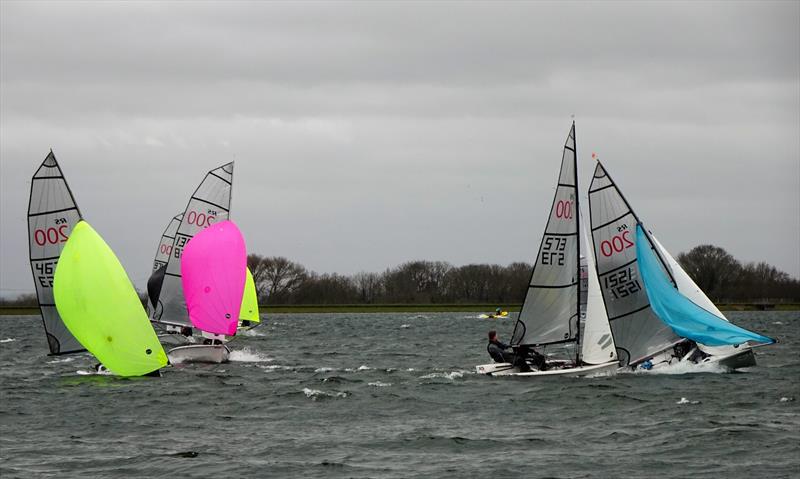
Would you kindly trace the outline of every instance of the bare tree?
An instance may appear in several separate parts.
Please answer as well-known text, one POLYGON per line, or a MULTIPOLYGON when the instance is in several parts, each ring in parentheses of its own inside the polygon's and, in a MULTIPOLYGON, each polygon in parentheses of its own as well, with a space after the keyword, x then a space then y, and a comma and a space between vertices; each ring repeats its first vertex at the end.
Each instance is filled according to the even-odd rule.
POLYGON ((371 272, 365 272, 361 271, 353 276, 353 281, 358 293, 358 298, 359 302, 369 304, 376 302, 376 300, 382 296, 384 292, 383 281, 381 275, 371 272))
POLYGON ((703 291, 715 300, 721 299, 734 283, 738 282, 742 269, 741 264, 721 247, 710 245, 701 245, 694 248, 687 253, 682 253, 676 258, 683 268, 692 278, 703 291))
POLYGON ((281 304, 287 302, 293 294, 307 277, 308 273, 305 267, 284 257, 263 257, 258 262, 254 258, 251 270, 260 300, 271 304, 281 304))

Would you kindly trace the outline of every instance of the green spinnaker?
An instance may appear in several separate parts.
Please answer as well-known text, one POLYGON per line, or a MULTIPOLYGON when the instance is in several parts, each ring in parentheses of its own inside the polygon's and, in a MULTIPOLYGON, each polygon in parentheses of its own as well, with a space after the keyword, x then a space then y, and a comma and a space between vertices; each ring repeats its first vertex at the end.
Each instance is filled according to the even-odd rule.
POLYGON ((54 294, 57 310, 71 334, 106 367, 115 374, 121 376, 141 376, 164 367, 167 363, 167 357, 150 323, 140 300, 124 269, 113 252, 96 231, 86 221, 80 221, 74 228, 64 247, 56 268, 54 279, 54 294))
POLYGON ((257 294, 253 277, 248 267, 246 270, 246 279, 245 286, 239 317, 240 321, 248 320, 252 323, 260 323, 257 294))

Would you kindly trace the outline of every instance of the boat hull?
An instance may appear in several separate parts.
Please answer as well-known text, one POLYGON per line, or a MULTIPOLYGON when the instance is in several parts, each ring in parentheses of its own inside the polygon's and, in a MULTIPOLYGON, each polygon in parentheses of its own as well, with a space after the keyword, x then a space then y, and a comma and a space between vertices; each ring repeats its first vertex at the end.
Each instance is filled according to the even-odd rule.
POLYGON ((191 345, 181 346, 171 349, 167 354, 172 364, 189 362, 200 363, 216 363, 216 364, 228 362, 230 351, 227 346, 223 345, 191 345))
POLYGON ((723 356, 716 355, 714 356, 710 356, 701 361, 704 363, 713 363, 715 362, 726 368, 733 370, 743 368, 756 366, 755 354, 751 348, 746 349, 729 355, 723 356))
POLYGON ((617 361, 610 362, 597 365, 584 365, 572 367, 566 365, 566 362, 548 363, 554 368, 542 371, 535 371, 537 370, 523 372, 513 365, 509 363, 495 363, 475 366, 477 373, 493 376, 539 377, 554 376, 579 377, 593 375, 608 375, 615 374, 619 365, 617 361))
MULTIPOLYGON (((714 354, 706 357, 700 360, 681 359, 674 356, 671 349, 661 353, 651 359, 651 368, 644 368, 640 364, 634 367, 635 370, 658 370, 667 367, 672 366, 685 361, 689 361, 694 364, 711 365, 717 364, 727 369, 732 370, 756 366, 757 362, 752 348, 748 347, 729 354, 714 354)), ((629 368, 622 368, 623 370, 629 368)))

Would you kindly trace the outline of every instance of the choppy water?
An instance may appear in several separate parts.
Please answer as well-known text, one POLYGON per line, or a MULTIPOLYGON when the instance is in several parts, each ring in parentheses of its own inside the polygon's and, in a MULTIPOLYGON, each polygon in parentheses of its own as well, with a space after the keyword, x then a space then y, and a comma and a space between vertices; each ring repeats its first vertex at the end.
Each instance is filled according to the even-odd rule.
POLYGON ((232 363, 220 365, 187 365, 165 369, 162 378, 125 379, 77 374, 95 363, 88 355, 47 357, 39 317, 0 317, 0 382, 0 475, 5 479, 15 477, 553 477, 565 478, 596 477, 798 477, 800 467, 800 312, 731 313, 736 323, 779 338, 782 343, 758 350, 759 366, 743 373, 673 370, 673 374, 632 374, 590 379, 549 378, 545 380, 483 377, 473 373, 475 364, 487 362, 484 337, 487 329, 497 329, 506 340, 513 326, 513 320, 481 320, 467 313, 423 314, 276 315, 268 318, 266 325, 232 342, 232 363))

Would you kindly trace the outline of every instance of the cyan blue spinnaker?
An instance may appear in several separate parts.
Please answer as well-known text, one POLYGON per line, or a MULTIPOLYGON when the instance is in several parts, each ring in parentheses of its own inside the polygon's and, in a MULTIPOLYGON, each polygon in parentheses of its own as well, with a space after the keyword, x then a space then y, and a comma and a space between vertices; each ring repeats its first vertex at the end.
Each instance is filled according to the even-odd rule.
POLYGON ((661 265, 650 244, 641 225, 637 225, 636 247, 640 273, 651 306, 656 315, 678 335, 704 345, 711 346, 736 345, 751 341, 759 343, 775 343, 774 339, 743 329, 720 318, 697 305, 677 290, 663 271, 661 265))

